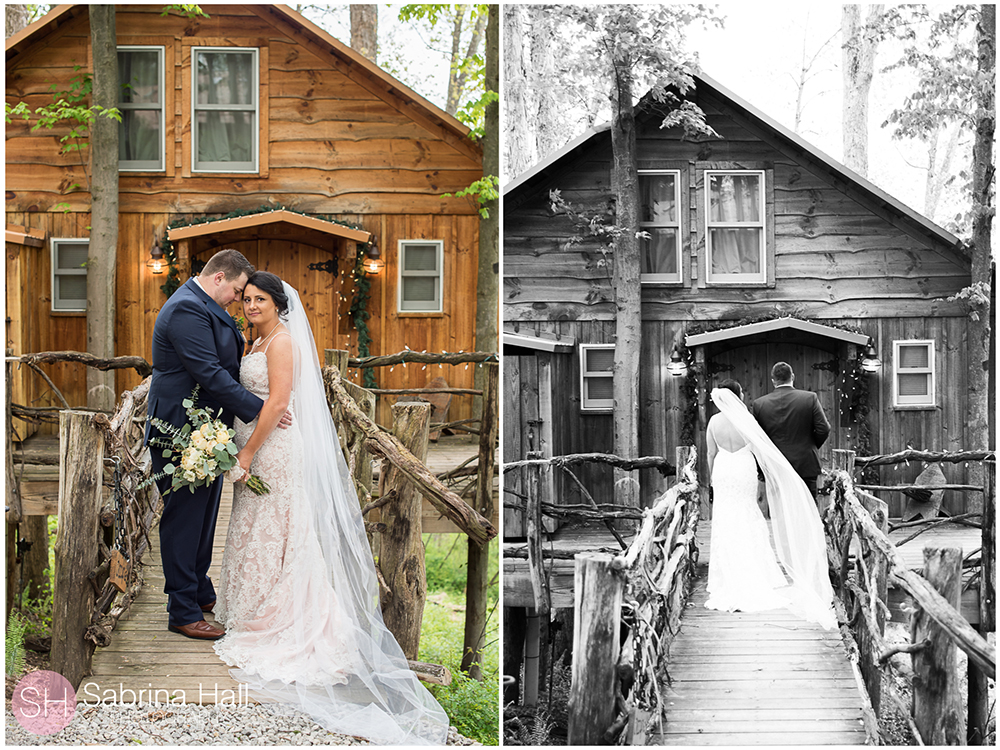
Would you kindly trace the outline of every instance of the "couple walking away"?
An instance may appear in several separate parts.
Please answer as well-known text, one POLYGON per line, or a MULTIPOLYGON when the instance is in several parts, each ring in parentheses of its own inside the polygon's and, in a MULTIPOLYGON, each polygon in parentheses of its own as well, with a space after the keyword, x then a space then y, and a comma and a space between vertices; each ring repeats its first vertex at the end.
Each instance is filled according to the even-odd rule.
MULTIPOLYGON (((188 280, 162 307, 154 327, 149 413, 180 428, 187 420, 182 402, 200 384, 200 406, 217 412, 235 429, 243 480, 236 483, 218 593, 208 575, 222 484, 220 477, 207 487, 165 494, 159 533, 171 630, 187 637, 211 640, 235 679, 248 685, 251 695, 277 710, 298 709, 331 731, 364 737, 381 744, 446 744, 448 717, 418 680, 381 616, 376 574, 357 499, 328 409, 315 345, 303 305, 295 289, 271 273, 256 271, 242 254, 228 248, 211 257, 199 276, 188 280), (260 334, 245 357, 243 336, 225 307, 242 298, 244 314, 260 334), (268 494, 256 495, 244 483, 251 472, 270 486, 268 494), (205 621, 203 612, 213 612, 225 630, 205 621)), ((159 450, 152 450, 153 470, 159 474, 166 462, 159 450)), ((157 481, 162 494, 169 488, 170 476, 157 481)), ((145 439, 158 437, 158 430, 150 425, 145 439)))
POLYGON ((827 629, 838 626, 832 606, 833 594, 827 571, 825 538, 815 502, 816 480, 820 470, 818 450, 829 434, 830 426, 815 393, 794 389, 792 367, 782 362, 772 367, 773 392, 754 401, 750 410, 744 405, 741 385, 734 380, 726 380, 710 394, 720 413, 712 417, 707 428, 707 454, 714 499, 706 607, 726 611, 759 611, 784 608, 827 629), (758 506, 758 464, 764 476, 775 544, 772 549, 767 524, 758 506))

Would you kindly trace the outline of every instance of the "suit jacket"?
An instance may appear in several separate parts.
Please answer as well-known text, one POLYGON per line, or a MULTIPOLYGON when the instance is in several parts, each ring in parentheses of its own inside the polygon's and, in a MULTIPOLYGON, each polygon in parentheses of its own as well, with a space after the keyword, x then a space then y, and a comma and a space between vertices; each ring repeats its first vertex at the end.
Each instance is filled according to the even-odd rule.
MULTIPOLYGON (((154 328, 152 346, 153 371, 148 400, 148 413, 181 428, 188 419, 182 401, 190 395, 196 384, 201 384, 199 404, 214 413, 221 407, 223 420, 231 427, 235 416, 248 423, 260 412, 264 402, 239 384, 239 367, 244 348, 244 340, 231 316, 208 295, 193 279, 189 279, 167 301, 158 314, 154 328)), ((160 432, 147 423, 145 439, 160 432)))
POLYGON ((790 387, 778 387, 768 394, 755 400, 751 406, 751 411, 765 432, 789 461, 797 473, 805 479, 820 475, 819 447, 826 441, 830 431, 830 426, 818 397, 815 393, 790 387))

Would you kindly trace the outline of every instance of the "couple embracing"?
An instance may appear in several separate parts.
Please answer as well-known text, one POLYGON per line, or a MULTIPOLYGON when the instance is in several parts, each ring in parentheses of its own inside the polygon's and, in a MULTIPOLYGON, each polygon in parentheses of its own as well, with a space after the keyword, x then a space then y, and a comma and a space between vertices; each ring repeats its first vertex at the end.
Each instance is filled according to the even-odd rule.
MULTIPOLYGON (((409 668, 404 654, 382 620, 375 569, 358 503, 326 401, 316 348, 304 307, 296 290, 273 274, 256 270, 241 253, 228 248, 211 257, 198 277, 191 278, 170 297, 158 315, 153 334, 153 370, 148 414, 180 427, 188 420, 182 402, 200 385, 200 406, 214 413, 221 408, 223 421, 234 427, 242 478, 236 482, 218 592, 208 576, 222 485, 221 476, 206 487, 167 493, 170 476, 157 480, 165 502, 160 524, 161 552, 168 600, 169 630, 185 637, 214 641, 214 649, 255 698, 277 710, 300 709, 328 730, 395 744, 445 744, 449 718, 409 668), (241 299, 244 313, 259 335, 247 355, 243 335, 225 308, 241 299), (251 473, 269 485, 269 492, 257 496, 245 483, 251 473), (204 619, 210 611, 225 630, 204 619)), ((167 462, 156 448, 152 449, 153 469, 158 474, 167 462)), ((159 437, 157 428, 148 426, 146 440, 159 437)))
POLYGON ((794 375, 790 366, 780 361, 772 369, 773 392, 755 401, 749 409, 744 403, 741 385, 733 379, 725 381, 710 394, 720 412, 709 421, 706 438, 714 504, 706 607, 726 611, 758 611, 785 608, 828 629, 838 626, 832 606, 833 593, 828 576, 824 533, 815 502, 816 480, 820 470, 818 449, 829 435, 830 427, 816 394, 793 388, 794 375), (757 505, 759 469, 764 478, 775 544, 772 549, 767 524, 757 505))

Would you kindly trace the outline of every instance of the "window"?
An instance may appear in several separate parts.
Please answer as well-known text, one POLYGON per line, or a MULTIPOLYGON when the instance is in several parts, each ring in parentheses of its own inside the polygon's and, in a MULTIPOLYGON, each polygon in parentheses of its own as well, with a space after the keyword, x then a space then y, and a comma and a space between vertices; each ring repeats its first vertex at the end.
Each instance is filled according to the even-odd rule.
POLYGON ((613 394, 613 369, 615 348, 613 344, 580 344, 581 372, 581 410, 586 411, 611 411, 614 405, 613 394))
POLYGON ((121 112, 122 118, 119 124, 119 169, 123 171, 164 171, 165 144, 163 74, 164 47, 120 46, 118 50, 119 77, 121 85, 117 107, 121 112))
POLYGON ((704 170, 705 200, 707 267, 706 279, 710 283, 761 283, 767 281, 765 249, 766 228, 765 224, 764 171, 704 170))
POLYGON ((442 312, 443 264, 443 242, 438 240, 399 240, 399 285, 398 306, 399 312, 442 312))
POLYGON ((893 341, 894 383, 894 405, 898 407, 913 406, 935 406, 935 375, 934 344, 932 340, 893 341))
POLYGON ((651 235, 648 239, 641 239, 640 282, 680 282, 680 193, 679 189, 680 175, 679 171, 640 170, 638 175, 639 195, 639 223, 641 230, 651 235))
POLYGON ((205 172, 258 172, 258 49, 194 47, 192 51, 192 68, 194 72, 192 134, 193 170, 205 172))
POLYGON ((87 275, 86 264, 88 257, 89 239, 51 239, 52 289, 52 312, 87 312, 87 275))

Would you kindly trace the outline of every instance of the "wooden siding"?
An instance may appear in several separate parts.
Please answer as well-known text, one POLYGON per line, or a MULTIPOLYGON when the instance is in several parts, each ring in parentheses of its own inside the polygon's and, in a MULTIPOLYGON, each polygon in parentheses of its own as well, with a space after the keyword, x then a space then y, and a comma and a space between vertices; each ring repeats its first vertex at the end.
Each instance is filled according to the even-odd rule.
MULTIPOLYGON (((117 287, 116 353, 151 357, 151 330, 165 298, 158 288, 164 279, 144 268, 150 246, 172 222, 279 204, 294 210, 353 223, 376 235, 387 267, 372 283, 369 306, 372 355, 404 350, 471 351, 474 345, 479 216, 469 199, 440 197, 465 187, 482 175, 476 147, 407 110, 401 94, 346 66, 337 69, 337 58, 323 55, 308 33, 248 5, 202 6, 211 18, 191 20, 160 16, 159 6, 118 5, 116 22, 119 43, 165 46, 166 171, 121 174, 117 287), (261 174, 191 174, 191 47, 204 44, 261 48, 261 174), (435 314, 397 313, 398 240, 442 239, 445 253, 443 312, 435 314)), ((37 228, 50 237, 88 237, 90 201, 85 171, 77 154, 60 155, 58 140, 68 129, 30 131, 31 124, 17 120, 7 127, 7 222, 37 228)), ((357 353, 357 334, 346 318, 353 290, 343 275, 348 264, 342 260, 340 278, 307 269, 308 263, 327 259, 331 254, 302 244, 263 240, 235 243, 258 267, 276 272, 304 292, 319 349, 338 347, 357 353)), ((21 352, 85 348, 85 315, 50 313, 49 248, 8 247, 7 278, 22 278, 24 294, 19 303, 8 298, 8 340, 21 352)), ((51 101, 50 85, 66 89, 75 65, 90 65, 88 16, 84 12, 18 55, 7 74, 7 102, 25 101, 31 109, 51 101)), ((411 366, 375 370, 380 388, 421 387, 440 374, 454 387, 473 388, 474 366, 411 366)), ((47 368, 72 405, 86 403, 81 366, 60 365, 47 368)), ((50 403, 38 376, 20 375, 29 402, 50 403)), ((451 419, 471 418, 472 397, 456 396, 451 403, 451 419)), ((115 383, 120 391, 138 382, 133 372, 120 372, 115 383)), ((394 396, 379 399, 378 417, 385 421, 394 396)))

